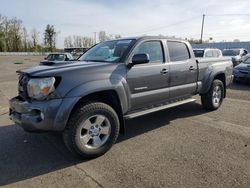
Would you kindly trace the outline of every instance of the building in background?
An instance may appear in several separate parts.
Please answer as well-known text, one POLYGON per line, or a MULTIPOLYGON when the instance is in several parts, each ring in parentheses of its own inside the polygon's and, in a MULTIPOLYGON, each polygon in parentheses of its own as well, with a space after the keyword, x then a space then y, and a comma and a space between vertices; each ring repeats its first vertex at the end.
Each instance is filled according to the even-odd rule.
POLYGON ((191 44, 193 48, 217 48, 221 50, 225 49, 238 48, 245 48, 249 53, 250 51, 250 41, 245 41, 247 42, 223 42, 209 43, 195 44, 191 44))

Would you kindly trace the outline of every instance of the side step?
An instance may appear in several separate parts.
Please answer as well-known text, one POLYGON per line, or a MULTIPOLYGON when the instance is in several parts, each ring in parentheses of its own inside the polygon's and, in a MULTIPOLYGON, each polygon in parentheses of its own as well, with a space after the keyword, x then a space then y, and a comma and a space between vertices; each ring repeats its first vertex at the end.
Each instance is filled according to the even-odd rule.
POLYGON ((124 118, 127 119, 132 119, 136 117, 137 117, 151 113, 162 110, 173 107, 188 103, 193 102, 197 101, 196 100, 191 98, 192 99, 187 99, 180 101, 169 104, 164 105, 153 108, 147 109, 142 111, 138 111, 130 114, 125 115, 124 118))

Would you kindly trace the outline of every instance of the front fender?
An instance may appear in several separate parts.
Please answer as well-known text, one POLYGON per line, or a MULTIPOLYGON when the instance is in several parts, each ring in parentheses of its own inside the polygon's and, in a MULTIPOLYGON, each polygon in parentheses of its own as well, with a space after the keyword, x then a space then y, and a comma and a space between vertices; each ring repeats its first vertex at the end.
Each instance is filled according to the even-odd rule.
POLYGON ((106 80, 97 80, 84 83, 72 89, 67 93, 65 97, 68 98, 73 98, 78 97, 76 98, 81 98, 90 94, 102 91, 112 90, 116 92, 120 100, 121 106, 123 113, 127 112, 129 105, 129 101, 128 94, 129 90, 125 79, 117 80, 119 79, 110 79, 106 80))

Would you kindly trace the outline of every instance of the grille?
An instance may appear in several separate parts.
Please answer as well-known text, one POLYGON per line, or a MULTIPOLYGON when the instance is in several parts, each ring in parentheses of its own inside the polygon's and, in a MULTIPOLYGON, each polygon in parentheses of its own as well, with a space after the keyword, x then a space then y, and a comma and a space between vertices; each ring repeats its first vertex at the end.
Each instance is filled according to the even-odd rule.
POLYGON ((25 98, 26 100, 28 96, 27 94, 27 90, 28 76, 25 74, 21 73, 19 76, 18 87, 18 94, 21 98, 25 100, 25 98))

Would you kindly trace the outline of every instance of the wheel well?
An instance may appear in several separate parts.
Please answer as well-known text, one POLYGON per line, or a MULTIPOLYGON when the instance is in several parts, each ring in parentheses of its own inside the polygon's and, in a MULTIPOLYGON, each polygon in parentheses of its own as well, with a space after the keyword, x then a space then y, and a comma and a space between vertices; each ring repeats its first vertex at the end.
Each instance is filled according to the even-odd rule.
POLYGON ((214 79, 214 80, 217 79, 223 82, 224 88, 224 99, 226 96, 226 83, 225 74, 223 73, 216 75, 214 79))
POLYGON ((89 94, 81 98, 75 105, 72 111, 73 112, 81 105, 85 103, 92 102, 102 102, 109 105, 110 106, 115 110, 119 118, 120 124, 120 133, 124 133, 125 131, 125 125, 123 117, 123 114, 121 106, 120 100, 116 91, 112 90, 104 90, 106 91, 102 91, 89 94))

